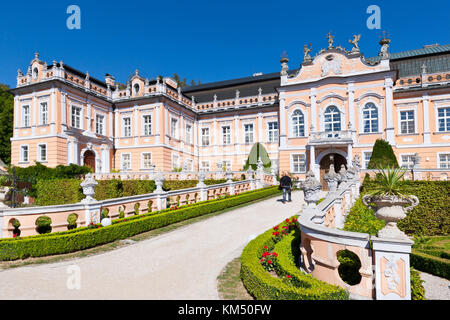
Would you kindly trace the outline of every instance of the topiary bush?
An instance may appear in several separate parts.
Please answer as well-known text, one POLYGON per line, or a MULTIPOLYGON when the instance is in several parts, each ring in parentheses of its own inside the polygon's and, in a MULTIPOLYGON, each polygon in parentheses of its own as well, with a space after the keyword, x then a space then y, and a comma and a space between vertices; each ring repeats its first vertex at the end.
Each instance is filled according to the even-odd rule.
POLYGON ((78 215, 74 213, 73 213, 69 215, 67 219, 68 225, 67 227, 69 231, 70 230, 75 229, 77 227, 77 223, 78 215))
POLYGON ((41 234, 50 233, 52 229, 51 225, 52 221, 50 217, 43 215, 45 216, 40 216, 36 221, 36 229, 39 234, 41 234))
POLYGON ((391 145, 385 140, 381 139, 377 139, 373 147, 372 154, 368 166, 369 169, 385 168, 390 167, 395 167, 395 168, 399 167, 397 160, 391 145))

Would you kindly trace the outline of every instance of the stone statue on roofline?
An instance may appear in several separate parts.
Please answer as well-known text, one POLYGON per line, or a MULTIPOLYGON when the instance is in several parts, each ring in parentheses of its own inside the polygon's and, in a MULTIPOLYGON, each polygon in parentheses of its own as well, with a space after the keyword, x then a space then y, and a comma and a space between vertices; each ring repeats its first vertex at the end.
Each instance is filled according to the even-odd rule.
POLYGON ((348 41, 350 42, 349 43, 353 44, 353 48, 351 49, 351 53, 359 53, 360 51, 358 44, 359 41, 361 36, 360 34, 356 35, 353 35, 353 39, 348 41))
POLYGON ((309 53, 311 52, 312 48, 311 49, 311 44, 309 44, 309 48, 305 43, 304 48, 304 62, 311 62, 312 60, 312 59, 309 53))

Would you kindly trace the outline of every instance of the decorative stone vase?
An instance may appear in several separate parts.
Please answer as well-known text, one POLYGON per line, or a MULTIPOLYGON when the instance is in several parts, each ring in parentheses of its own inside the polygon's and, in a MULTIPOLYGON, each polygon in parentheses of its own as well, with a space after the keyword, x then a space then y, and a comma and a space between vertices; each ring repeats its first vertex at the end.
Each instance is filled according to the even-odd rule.
POLYGON ((339 174, 335 172, 334 165, 332 164, 331 163, 328 173, 324 175, 323 179, 327 182, 329 189, 330 192, 335 192, 337 189, 338 184, 340 179, 340 175, 339 174))
POLYGON ((11 188, 7 187, 0 187, 0 208, 7 208, 8 206, 4 204, 5 198, 6 200, 6 195, 7 195, 11 188))
POLYGON ((420 203, 416 196, 412 195, 405 198, 396 196, 392 196, 384 195, 378 196, 364 195, 362 201, 367 207, 372 208, 369 203, 375 204, 375 216, 379 219, 386 220, 386 226, 378 232, 377 236, 383 238, 409 239, 405 233, 398 229, 397 222, 405 218, 406 216, 406 212, 410 211, 420 203))
POLYGON ((156 175, 154 179, 156 187, 154 193, 160 193, 164 192, 162 188, 163 184, 165 180, 165 178, 163 174, 159 168, 157 175, 156 173, 156 175))
POLYGON ((93 197, 95 194, 95 186, 99 183, 93 178, 91 173, 89 173, 85 176, 85 180, 80 184, 83 190, 83 194, 87 197, 80 202, 84 203, 88 203, 91 202, 96 201, 93 197))
POLYGON ((347 182, 348 178, 347 175, 347 170, 345 169, 345 165, 342 164, 339 172, 340 178, 340 182, 344 182, 343 183, 347 182))
POLYGON ((351 166, 349 166, 347 172, 347 176, 348 180, 353 180, 355 177, 355 173, 356 173, 354 168, 351 166))
POLYGON ((309 208, 314 208, 319 199, 320 191, 322 187, 321 183, 317 180, 315 178, 314 174, 311 170, 307 172, 305 181, 299 184, 300 188, 303 190, 304 194, 304 199, 307 204, 308 209, 309 208))
POLYGON ((225 175, 227 180, 226 182, 228 183, 232 183, 233 174, 231 170, 227 170, 225 175))

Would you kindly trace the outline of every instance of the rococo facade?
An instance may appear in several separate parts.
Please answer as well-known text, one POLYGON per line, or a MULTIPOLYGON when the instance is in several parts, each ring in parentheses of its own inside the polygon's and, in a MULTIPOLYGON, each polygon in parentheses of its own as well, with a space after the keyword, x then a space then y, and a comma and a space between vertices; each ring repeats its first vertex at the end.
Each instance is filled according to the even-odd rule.
POLYGON ((302 179, 310 168, 317 176, 333 162, 337 168, 359 155, 362 169, 367 166, 375 139, 383 138, 391 144, 401 166, 434 169, 450 169, 450 45, 432 45, 419 49, 396 53, 389 53, 389 39, 382 39, 380 52, 377 57, 365 58, 358 47, 359 36, 353 36, 351 51, 334 45, 333 36, 328 34, 328 46, 312 57, 310 48, 305 45, 303 63, 296 69, 289 70, 287 57, 281 58, 281 72, 270 73, 182 88, 170 77, 149 80, 136 71, 124 85, 107 73, 103 82, 60 61, 48 64, 35 55, 26 74, 18 71, 16 88, 11 89, 15 96, 14 121, 14 134, 12 140, 12 165, 27 166, 39 162, 49 166, 73 164, 88 164, 98 173, 108 173, 112 171, 143 172, 156 169, 171 171, 176 167, 191 171, 228 169, 241 171, 253 144, 259 142, 265 147, 274 167, 280 171, 288 171, 302 179), (414 164, 415 153, 420 156, 414 164))

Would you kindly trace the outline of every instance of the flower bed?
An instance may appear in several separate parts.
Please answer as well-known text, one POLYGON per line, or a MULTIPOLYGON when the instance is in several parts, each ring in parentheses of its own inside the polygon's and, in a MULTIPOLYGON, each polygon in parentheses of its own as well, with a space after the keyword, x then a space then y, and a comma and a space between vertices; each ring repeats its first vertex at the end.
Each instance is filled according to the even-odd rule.
POLYGON ((262 234, 252 241, 245 247, 241 256, 241 278, 248 292, 257 299, 282 300, 348 300, 349 294, 344 289, 338 286, 329 284, 314 278, 310 275, 304 273, 296 266, 295 261, 299 254, 300 231, 295 227, 296 223, 296 218, 294 217, 269 230, 262 234), (276 272, 277 277, 272 276, 265 267, 267 263, 267 259, 260 260, 269 256, 263 252, 276 253, 275 260, 273 254, 269 254, 273 262, 271 267, 276 272))
POLYGON ((220 199, 205 201, 180 207, 176 210, 167 209, 155 212, 134 216, 124 219, 116 219, 112 225, 104 227, 84 227, 61 232, 10 239, 12 238, 0 239, 0 260, 12 260, 30 257, 38 257, 56 254, 62 254, 94 247, 103 244, 130 237, 140 233, 163 227, 178 222, 233 207, 280 193, 277 187, 266 187, 268 188, 259 189, 220 199))

